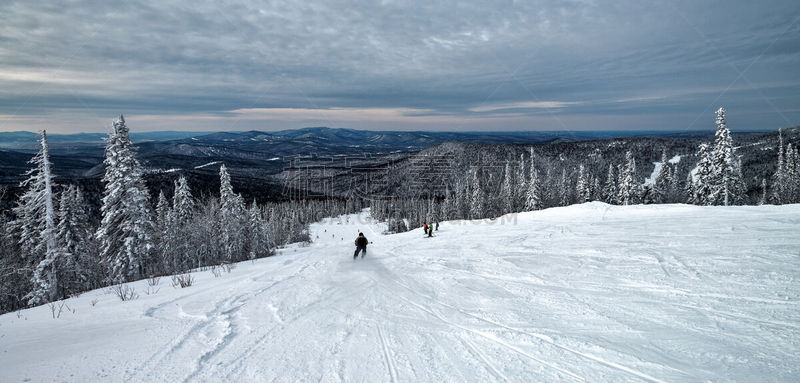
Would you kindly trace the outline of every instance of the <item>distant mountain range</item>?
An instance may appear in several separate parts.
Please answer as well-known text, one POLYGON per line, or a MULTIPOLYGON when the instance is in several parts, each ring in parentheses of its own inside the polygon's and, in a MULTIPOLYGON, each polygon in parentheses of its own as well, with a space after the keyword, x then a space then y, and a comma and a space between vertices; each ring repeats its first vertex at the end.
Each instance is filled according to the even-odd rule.
MULTIPOLYGON (((273 132, 254 131, 205 133, 195 132, 152 132, 131 134, 138 151, 137 157, 146 170, 148 186, 154 192, 161 190, 169 192, 177 175, 186 175, 197 195, 213 195, 218 189, 219 166, 224 163, 233 177, 235 186, 247 199, 269 200, 312 189, 311 181, 319 181, 314 169, 326 168, 327 190, 337 195, 349 190, 354 180, 353 166, 362 169, 380 167, 397 169, 391 177, 408 180, 420 176, 409 168, 426 155, 440 153, 459 163, 471 163, 475 153, 481 154, 477 158, 507 158, 501 153, 526 152, 533 143, 539 155, 568 160, 575 164, 596 154, 597 149, 617 153, 610 146, 626 146, 638 141, 637 163, 642 163, 641 172, 649 172, 647 163, 657 160, 663 147, 687 157, 686 166, 694 162, 692 156, 699 142, 713 139, 713 132, 567 132, 460 132, 370 131, 317 127, 273 132)), ((79 183, 98 207, 102 187, 104 134, 85 133, 72 135, 48 134, 56 183, 79 183)), ((0 201, 0 210, 9 207, 26 172, 32 166, 28 162, 38 147, 38 135, 30 132, 0 133, 0 189, 7 188, 7 193, 0 201)), ((777 132, 749 134, 735 132, 734 139, 750 164, 747 169, 761 169, 753 174, 744 174, 749 180, 755 182, 770 171, 777 132)), ((800 129, 783 130, 788 143, 800 135, 800 129)))
MULTIPOLYGON (((202 132, 164 131, 131 133, 132 140, 139 145, 146 143, 159 143, 157 147, 162 148, 166 145, 190 145, 194 146, 219 145, 235 145, 243 149, 297 154, 297 150, 301 150, 324 153, 337 152, 344 148, 361 152, 388 152, 395 151, 410 152, 417 151, 449 141, 477 143, 538 143, 556 141, 578 141, 622 137, 643 136, 704 137, 712 132, 587 131, 530 131, 508 132, 436 132, 414 131, 374 131, 319 127, 307 128, 269 132, 257 131, 208 133, 202 132), (275 148, 276 145, 289 146, 284 148, 275 148)), ((107 133, 77 133, 75 134, 48 134, 49 143, 54 151, 64 150, 70 151, 80 147, 103 147, 107 133)), ((0 148, 21 151, 34 151, 38 149, 39 134, 31 132, 18 131, 14 132, 0 132, 0 148)))

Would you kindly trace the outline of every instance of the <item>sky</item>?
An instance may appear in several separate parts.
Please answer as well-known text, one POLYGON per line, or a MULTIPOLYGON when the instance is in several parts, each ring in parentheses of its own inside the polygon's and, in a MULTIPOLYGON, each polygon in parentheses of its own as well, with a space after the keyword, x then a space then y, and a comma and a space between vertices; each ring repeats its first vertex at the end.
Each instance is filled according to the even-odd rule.
POLYGON ((724 105, 731 130, 770 130, 800 125, 800 1, 777 1, 604 1, 582 0, 560 1, 269 1, 185 0, 125 1, 99 0, 51 1, 0 1, 0 131, 107 132, 113 118, 123 113, 132 131, 178 130, 201 131, 283 130, 314 126, 379 130, 480 131, 549 130, 657 130, 686 131, 714 129, 714 110, 724 105))

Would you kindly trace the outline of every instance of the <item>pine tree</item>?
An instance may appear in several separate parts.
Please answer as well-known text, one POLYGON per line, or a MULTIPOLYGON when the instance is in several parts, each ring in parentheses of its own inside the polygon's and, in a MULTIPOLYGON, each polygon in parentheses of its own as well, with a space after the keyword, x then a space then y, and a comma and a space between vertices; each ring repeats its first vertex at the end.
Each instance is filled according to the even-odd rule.
POLYGON ((800 176, 798 166, 798 149, 789 143, 786 149, 786 158, 784 172, 785 173, 784 180, 784 186, 783 186, 786 203, 795 203, 800 202, 800 176))
POLYGON ((157 227, 159 232, 165 231, 170 224, 170 218, 171 210, 168 202, 162 190, 161 190, 158 197, 157 201, 156 210, 156 221, 155 223, 157 227))
POLYGON ((46 132, 42 131, 40 143, 40 149, 30 162, 36 166, 25 174, 29 177, 19 185, 27 189, 20 198, 14 212, 17 218, 15 222, 11 225, 19 236, 18 240, 23 255, 34 268, 32 279, 32 290, 26 297, 29 304, 34 305, 48 302, 57 298, 57 259, 61 253, 56 245, 55 209, 53 200, 52 181, 52 165, 49 158, 49 149, 46 132))
POLYGON ((562 169, 562 173, 557 186, 559 200, 558 201, 559 206, 566 206, 570 205, 571 189, 570 184, 570 180, 567 175, 566 168, 562 169))
POLYGON ((580 203, 587 202, 591 200, 591 185, 590 176, 586 174, 585 166, 582 163, 579 167, 579 171, 578 178, 576 184, 576 194, 578 198, 580 203))
POLYGON ((715 146, 711 156, 711 165, 712 171, 710 179, 711 186, 713 190, 712 194, 715 198, 710 202, 713 204, 721 204, 725 206, 739 203, 743 200, 744 188, 743 180, 740 177, 741 172, 739 159, 735 157, 735 152, 729 130, 726 125, 724 108, 719 108, 716 113, 716 117, 717 131, 715 135, 715 146))
MULTIPOLYGON (((516 184, 514 187, 516 196, 513 211, 515 212, 522 211, 525 206, 527 186, 525 167, 524 155, 520 153, 520 158, 519 163, 517 167, 516 178, 516 184)), ((533 152, 531 148, 531 154, 533 152)))
POLYGON ((97 264, 91 254, 91 229, 89 225, 89 217, 86 211, 83 195, 80 189, 74 185, 70 185, 66 190, 62 191, 58 216, 58 222, 56 240, 57 244, 63 256, 58 265, 59 273, 59 297, 64 297, 70 294, 90 289, 98 285, 97 264))
POLYGON ((716 198, 713 186, 713 172, 711 155, 707 144, 700 144, 696 156, 699 160, 696 168, 696 172, 691 179, 691 189, 689 202, 698 205, 712 205, 716 198))
POLYGON ((658 173, 652 181, 653 189, 653 203, 663 203, 667 202, 671 183, 670 180, 670 170, 669 163, 667 159, 666 148, 662 152, 660 165, 658 173))
POLYGON ((173 212, 176 223, 180 225, 189 222, 194 214, 195 204, 187 181, 185 177, 181 176, 176 182, 175 191, 173 198, 173 212))
POLYGON ((609 166, 606 180, 603 193, 603 197, 605 202, 611 204, 618 204, 618 198, 617 177, 615 176, 613 164, 609 164, 609 166))
POLYGON ((670 173, 670 177, 669 198, 667 202, 673 203, 677 202, 681 202, 685 201, 685 195, 682 195, 682 191, 680 187, 680 179, 678 175, 678 164, 673 165, 670 173))
POLYGON ((761 196, 758 205, 765 205, 767 202, 767 186, 766 179, 762 178, 761 187, 761 196))
POLYGON ((485 214, 484 200, 485 200, 483 191, 478 174, 478 169, 473 169, 472 174, 472 194, 470 206, 470 219, 477 219, 484 218, 485 214))
POLYGON ((152 235, 154 230, 149 203, 149 195, 143 179, 143 171, 136 157, 126 124, 123 116, 113 122, 114 129, 108 138, 104 163, 107 169, 103 178, 105 190, 101 208, 102 220, 96 235, 101 244, 101 259, 107 269, 108 279, 113 283, 120 283, 140 278, 152 271, 154 246, 152 235))
POLYGON ((510 213, 514 211, 514 201, 516 197, 514 192, 510 162, 506 161, 504 172, 504 180, 501 186, 501 190, 499 198, 502 205, 501 215, 510 213))
POLYGON ((772 199, 773 204, 779 205, 784 203, 787 186, 787 178, 784 151, 784 146, 782 134, 782 130, 779 129, 778 134, 779 139, 778 148, 778 155, 777 170, 773 177, 772 192, 773 190, 772 199))
POLYGON ((638 184, 635 181, 636 167, 635 160, 631 151, 626 151, 626 163, 622 167, 619 175, 620 179, 619 186, 619 196, 618 198, 621 205, 628 205, 636 203, 636 198, 638 194, 639 190, 638 184))
POLYGON ((541 184, 534 161, 533 151, 531 149, 530 178, 527 183, 527 191, 525 195, 525 210, 528 211, 538 210, 542 208, 542 197, 541 184))
MULTIPOLYGON (((241 216, 243 216, 244 208, 242 198, 234 193, 230 176, 224 164, 220 168, 220 192, 221 214, 223 233, 223 252, 225 261, 235 261, 241 257, 241 252, 243 245, 241 216)), ((290 229, 291 234, 297 220, 293 219, 286 223, 290 229)))

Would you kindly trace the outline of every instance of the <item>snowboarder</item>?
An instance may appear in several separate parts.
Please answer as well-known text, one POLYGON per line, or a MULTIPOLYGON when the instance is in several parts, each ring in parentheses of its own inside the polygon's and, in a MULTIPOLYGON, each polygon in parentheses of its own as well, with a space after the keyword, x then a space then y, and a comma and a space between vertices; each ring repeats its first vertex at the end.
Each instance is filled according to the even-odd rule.
POLYGON ((365 237, 363 233, 359 233, 359 234, 355 241, 356 249, 354 255, 354 260, 358 257, 359 253, 363 251, 362 256, 363 259, 366 254, 366 251, 367 245, 369 242, 367 238, 365 237))

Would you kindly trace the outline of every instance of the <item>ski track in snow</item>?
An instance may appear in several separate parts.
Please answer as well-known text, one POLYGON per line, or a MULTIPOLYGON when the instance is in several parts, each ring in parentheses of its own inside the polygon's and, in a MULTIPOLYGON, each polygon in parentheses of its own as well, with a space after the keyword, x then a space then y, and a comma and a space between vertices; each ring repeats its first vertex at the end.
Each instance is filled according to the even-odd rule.
POLYGON ((125 303, 101 289, 67 300, 77 311, 53 320, 46 305, 0 316, 0 381, 203 382, 207 381, 432 382, 626 381, 639 382, 698 381, 800 381, 800 268, 799 205, 721 208, 674 205, 615 207, 592 203, 523 214, 512 220, 443 222, 433 238, 422 239, 421 229, 394 235, 381 235, 385 227, 363 214, 328 219, 311 227, 312 245, 291 245, 273 257, 244 263, 216 279, 209 271, 195 272, 195 285, 181 290, 162 280, 159 293, 146 295, 146 280, 132 283, 141 297, 125 303), (352 260, 352 239, 362 230, 372 242, 364 259, 352 260))

